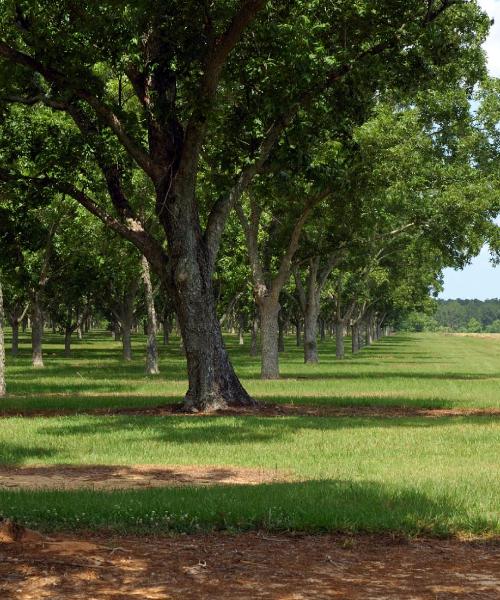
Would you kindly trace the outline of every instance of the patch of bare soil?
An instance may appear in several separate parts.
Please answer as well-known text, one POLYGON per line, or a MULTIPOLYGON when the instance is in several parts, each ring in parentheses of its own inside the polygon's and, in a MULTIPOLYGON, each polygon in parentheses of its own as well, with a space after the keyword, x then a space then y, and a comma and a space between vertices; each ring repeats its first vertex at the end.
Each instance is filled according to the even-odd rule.
POLYGON ((238 484, 255 485, 287 480, 288 475, 283 471, 237 467, 177 466, 138 465, 126 466, 100 465, 51 465, 49 466, 24 466, 20 467, 0 466, 0 489, 76 489, 87 488, 102 490, 144 488, 189 485, 205 485, 238 484))
POLYGON ((338 417, 377 417, 384 418, 407 417, 487 416, 500 416, 500 408, 487 408, 483 409, 465 408, 458 408, 442 409, 394 406, 350 406, 346 407, 291 404, 261 404, 253 407, 229 408, 208 413, 196 412, 183 412, 181 404, 167 404, 149 407, 131 408, 94 409, 72 410, 64 409, 60 410, 56 409, 19 411, 14 410, 0 411, 0 418, 9 416, 44 417, 62 416, 78 414, 105 415, 156 416, 169 416, 173 415, 189 417, 220 416, 259 416, 266 417, 289 416, 338 417))
POLYGON ((399 600, 498 599, 500 595, 500 540, 472 541, 422 539, 409 541, 383 536, 291 536, 254 533, 234 535, 218 533, 214 534, 148 538, 98 535, 76 536, 63 535, 34 541, 20 539, 11 543, 0 543, 0 598, 7 600, 37 600, 41 599, 90 600, 244 599, 302 600, 309 599, 395 599, 399 600))

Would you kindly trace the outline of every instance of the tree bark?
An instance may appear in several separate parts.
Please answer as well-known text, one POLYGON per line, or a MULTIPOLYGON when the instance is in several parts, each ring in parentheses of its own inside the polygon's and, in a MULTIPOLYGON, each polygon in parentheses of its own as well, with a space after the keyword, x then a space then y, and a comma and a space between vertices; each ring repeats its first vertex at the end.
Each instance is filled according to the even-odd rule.
POLYGON ((256 404, 243 387, 235 374, 224 345, 222 333, 216 310, 211 276, 203 262, 198 262, 199 253, 175 261, 173 270, 175 286, 173 296, 187 361, 189 387, 184 402, 184 409, 195 411, 212 411, 232 406, 250 406, 256 404))
POLYGON ((157 325, 156 312, 154 303, 153 290, 151 281, 150 268, 147 260, 143 255, 142 260, 142 274, 144 283, 147 314, 147 320, 146 324, 147 336, 146 369, 146 374, 153 375, 159 374, 159 362, 156 336, 157 332, 157 325))
POLYGON ((42 343, 43 341, 43 328, 44 324, 43 319, 43 313, 38 293, 34 293, 32 301, 32 364, 34 368, 44 368, 42 343))
POLYGON ((132 348, 131 344, 132 330, 132 323, 125 320, 122 324, 122 341, 123 359, 126 361, 132 361, 132 348))
POLYGON ((3 297, 1 282, 0 283, 0 397, 4 397, 6 394, 5 367, 5 356, 4 333, 4 320, 3 297))
POLYGON ((344 322, 338 322, 335 324, 336 344, 336 359, 343 359, 345 355, 344 344, 344 322))
POLYGON ((279 348, 278 344, 279 334, 279 318, 280 304, 272 297, 261 298, 259 304, 261 331, 261 379, 279 379, 279 348))
POLYGON ((319 362, 317 343, 317 331, 319 311, 319 303, 316 298, 309 298, 305 308, 304 319, 304 363, 314 364, 319 362))

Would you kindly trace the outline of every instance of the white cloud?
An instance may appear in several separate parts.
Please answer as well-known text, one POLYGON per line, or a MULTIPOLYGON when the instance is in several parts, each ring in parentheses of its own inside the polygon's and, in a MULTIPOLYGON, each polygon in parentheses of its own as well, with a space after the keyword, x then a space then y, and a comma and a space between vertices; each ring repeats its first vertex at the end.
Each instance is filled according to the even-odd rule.
POLYGON ((479 4, 488 15, 495 21, 490 31, 489 37, 484 45, 484 48, 487 54, 489 71, 492 76, 500 77, 500 0, 479 0, 479 4))

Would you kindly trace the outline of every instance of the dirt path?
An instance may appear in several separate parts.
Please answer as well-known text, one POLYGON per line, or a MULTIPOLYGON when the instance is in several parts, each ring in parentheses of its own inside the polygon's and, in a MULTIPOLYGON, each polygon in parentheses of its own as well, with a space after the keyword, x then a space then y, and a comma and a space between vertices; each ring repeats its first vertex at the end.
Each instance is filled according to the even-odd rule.
POLYGON ((351 600, 390 599, 398 600, 495 599, 500 598, 500 539, 483 542, 423 539, 409 542, 385 536, 292 536, 250 533, 237 535, 219 534, 152 538, 97 536, 58 536, 50 539, 0 544, 0 598, 7 600, 82 600, 87 600, 246 599, 292 600, 342 598, 351 600))
POLYGON ((407 417, 427 417, 431 418, 461 416, 500 417, 500 408, 491 408, 479 409, 471 408, 429 409, 413 407, 387 406, 353 406, 345 407, 290 404, 262 404, 255 408, 239 408, 220 410, 214 413, 183 413, 178 404, 165 404, 157 406, 136 408, 86 409, 80 409, 4 410, 0 410, 0 418, 16 416, 37 417, 46 417, 63 416, 79 414, 100 415, 161 416, 183 416, 187 418, 199 418, 207 416, 260 416, 265 417, 288 416, 339 417, 377 417, 384 418, 407 417))
POLYGON ((0 489, 76 489, 87 488, 99 490, 148 488, 187 485, 208 485, 237 484, 256 485, 287 480, 290 475, 282 471, 228 466, 223 467, 189 466, 136 465, 124 466, 102 465, 59 465, 11 467, 0 465, 0 489))

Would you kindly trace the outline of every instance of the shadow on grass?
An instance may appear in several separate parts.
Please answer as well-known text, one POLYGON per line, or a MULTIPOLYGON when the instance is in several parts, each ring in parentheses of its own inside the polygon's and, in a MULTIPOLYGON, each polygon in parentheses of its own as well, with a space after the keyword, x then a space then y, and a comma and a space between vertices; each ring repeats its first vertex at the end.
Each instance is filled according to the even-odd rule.
MULTIPOLYGON (((421 428, 440 427, 447 425, 462 427, 463 423, 484 425, 485 421, 483 417, 439 417, 433 418, 411 417, 385 418, 363 417, 251 417, 247 416, 215 417, 162 417, 130 416, 88 417, 84 423, 64 423, 40 427, 38 433, 58 437, 94 437, 102 439, 105 435, 118 436, 121 442, 140 444, 146 431, 148 441, 181 446, 186 444, 203 445, 235 445, 281 441, 293 438, 294 434, 305 430, 336 431, 348 429, 364 429, 421 428)), ((500 422, 500 417, 488 417, 488 423, 500 422)))
POLYGON ((328 479, 289 483, 275 483, 246 486, 180 487, 128 491, 98 492, 85 490, 73 491, 0 491, 1 513, 29 526, 49 530, 112 530, 123 532, 165 533, 169 531, 188 532, 203 530, 240 530, 263 529, 274 531, 292 530, 297 531, 379 532, 388 531, 414 535, 423 533, 441 535, 463 532, 475 533, 498 532, 498 520, 474 513, 459 499, 437 494, 431 497, 419 490, 406 487, 384 485, 375 481, 357 482, 328 479))
POLYGON ((5 465, 21 465, 27 462, 32 462, 38 460, 46 459, 54 455, 55 451, 51 449, 38 446, 25 446, 21 444, 10 443, 1 441, 0 444, 0 464, 5 465))

